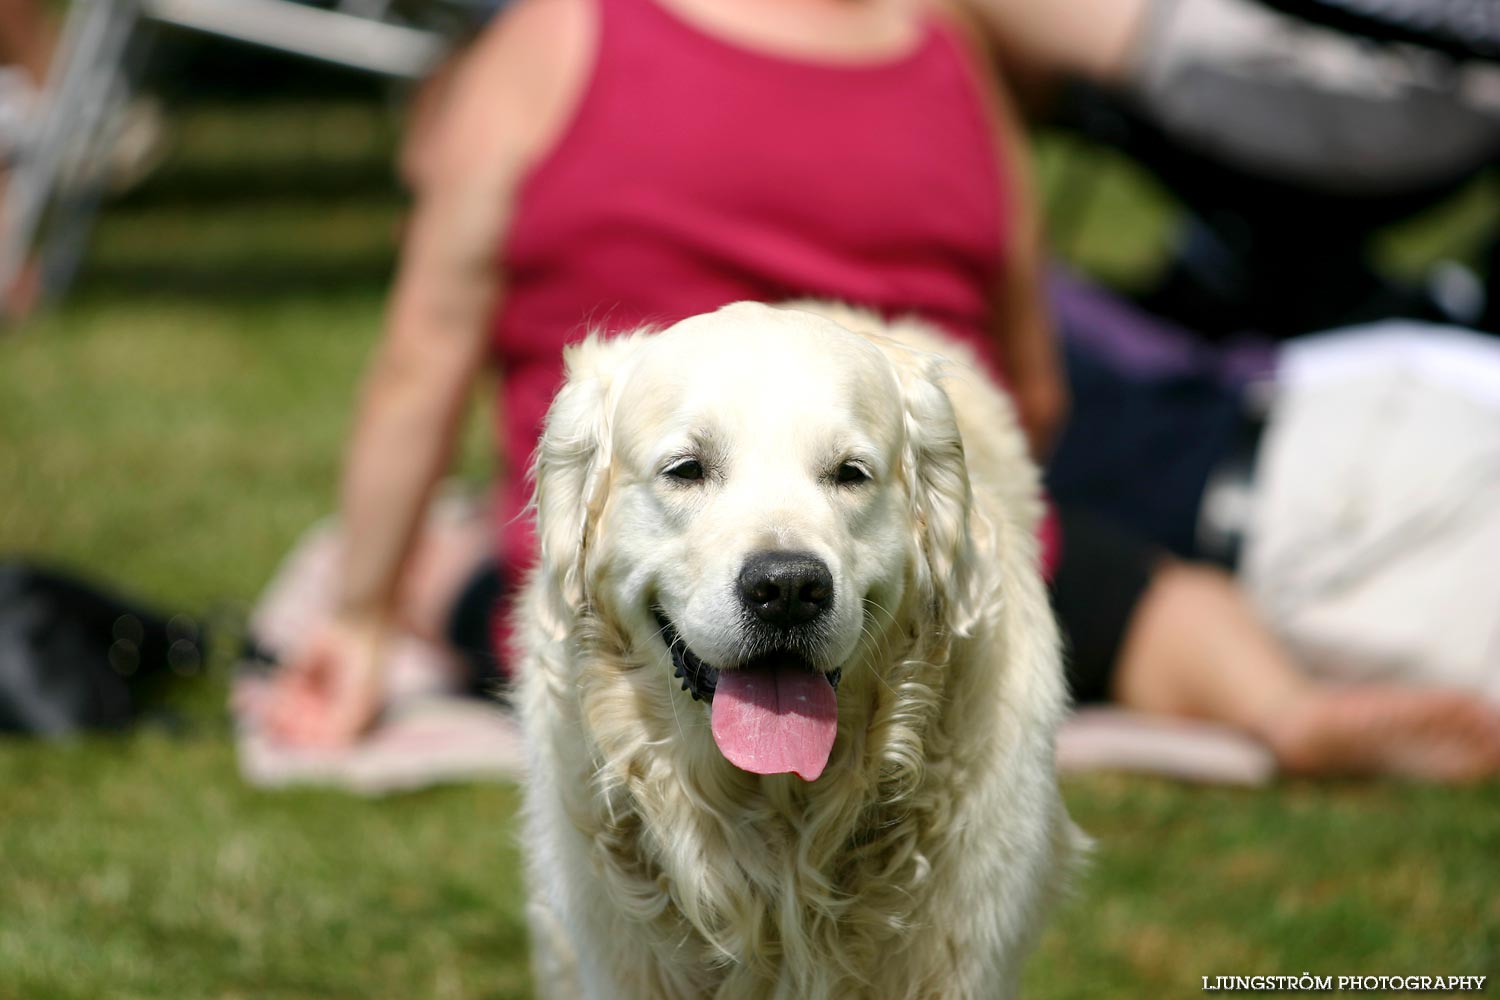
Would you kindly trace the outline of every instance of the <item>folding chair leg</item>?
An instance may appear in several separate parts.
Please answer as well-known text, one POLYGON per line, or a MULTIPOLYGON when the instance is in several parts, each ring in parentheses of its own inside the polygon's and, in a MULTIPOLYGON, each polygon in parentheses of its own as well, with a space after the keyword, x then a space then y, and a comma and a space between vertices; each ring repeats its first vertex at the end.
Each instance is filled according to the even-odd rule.
MULTIPOLYGON (((49 207, 56 207, 63 217, 70 211, 91 214, 103 182, 100 174, 86 170, 69 179, 69 152, 92 153, 112 102, 125 99, 119 88, 125 79, 125 54, 141 20, 138 0, 72 0, 54 66, 41 96, 35 130, 23 145, 10 172, 0 216, 0 295, 10 295, 23 275, 29 257, 37 251, 49 207)), ((87 229, 88 219, 62 218, 55 220, 66 230, 87 229)), ((54 260, 49 270, 58 275, 71 274, 76 261, 54 260)), ((70 251, 76 257, 82 242, 74 239, 70 251)))

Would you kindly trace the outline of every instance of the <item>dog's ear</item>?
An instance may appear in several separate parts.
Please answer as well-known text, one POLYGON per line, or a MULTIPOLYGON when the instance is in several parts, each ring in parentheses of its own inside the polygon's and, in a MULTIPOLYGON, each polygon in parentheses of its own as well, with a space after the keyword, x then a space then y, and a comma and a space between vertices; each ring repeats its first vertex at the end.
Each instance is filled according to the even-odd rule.
POLYGON ((968 635, 979 619, 981 598, 975 566, 976 550, 970 530, 971 488, 961 434, 950 398, 942 386, 944 359, 891 343, 882 344, 895 367, 901 387, 905 433, 902 463, 906 489, 913 507, 913 521, 918 561, 914 580, 921 596, 933 603, 947 628, 956 635, 968 635))
POLYGON ((555 592, 568 607, 576 609, 584 598, 584 565, 590 533, 607 496, 611 463, 610 390, 625 358, 639 340, 637 334, 608 339, 592 334, 564 352, 566 379, 549 408, 532 464, 533 502, 541 566, 555 592))

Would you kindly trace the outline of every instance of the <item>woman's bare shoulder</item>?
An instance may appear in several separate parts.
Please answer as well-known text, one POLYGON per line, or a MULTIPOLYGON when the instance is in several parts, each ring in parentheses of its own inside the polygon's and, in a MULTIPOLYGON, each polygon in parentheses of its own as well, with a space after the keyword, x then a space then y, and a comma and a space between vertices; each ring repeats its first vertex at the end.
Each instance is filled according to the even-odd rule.
POLYGON ((593 60, 598 31, 597 0, 515 0, 502 10, 458 59, 450 92, 445 97, 436 136, 435 165, 439 175, 451 176, 477 171, 512 178, 520 176, 556 139, 583 94, 593 60))

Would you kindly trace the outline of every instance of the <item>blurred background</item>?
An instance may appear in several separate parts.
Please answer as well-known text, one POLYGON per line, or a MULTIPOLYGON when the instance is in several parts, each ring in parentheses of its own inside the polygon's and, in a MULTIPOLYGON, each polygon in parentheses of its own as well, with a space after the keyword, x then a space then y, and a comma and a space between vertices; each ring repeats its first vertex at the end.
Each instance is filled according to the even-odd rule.
MULTIPOLYGON (((332 509, 354 396, 381 324, 408 201, 394 167, 415 82, 476 20, 463 4, 148 3, 83 0, 40 5, 53 105, 27 94, 12 102, 0 267, 9 319, 0 332, 0 556, 76 575, 170 623, 174 655, 106 732, 0 737, 0 998, 530 997, 512 786, 504 781, 451 785, 377 798, 317 787, 265 790, 242 780, 227 700, 249 610, 301 533, 332 509), (342 18, 301 22, 291 6, 342 18)), ((1367 182, 1321 170, 1313 151, 1244 152, 1233 141, 1284 119, 1254 110, 1226 137, 1169 96, 1212 92, 1211 78, 1174 77, 1166 92, 1017 69, 1013 79, 1030 122, 1038 195, 1052 254, 1070 270, 1221 345, 1250 330, 1278 338, 1391 315, 1496 329, 1497 147, 1496 9, 1466 35, 1437 20, 1363 21, 1359 4, 1267 5, 1451 81, 1471 72, 1468 97, 1406 107, 1418 125, 1383 133, 1348 107, 1328 112, 1358 139, 1382 133, 1394 153, 1443 146, 1442 162, 1405 164, 1367 182)), ((1026 974, 1026 996, 1149 998, 1200 994, 1203 975, 1500 974, 1500 782, 1445 787, 1388 780, 1294 779, 1247 787, 1104 772, 1066 778, 1067 804, 1099 847, 1026 974)), ((493 472, 487 399, 480 398, 462 436, 459 477, 480 488, 493 472)), ((25 46, 11 46, 11 91, 25 91, 25 46)))

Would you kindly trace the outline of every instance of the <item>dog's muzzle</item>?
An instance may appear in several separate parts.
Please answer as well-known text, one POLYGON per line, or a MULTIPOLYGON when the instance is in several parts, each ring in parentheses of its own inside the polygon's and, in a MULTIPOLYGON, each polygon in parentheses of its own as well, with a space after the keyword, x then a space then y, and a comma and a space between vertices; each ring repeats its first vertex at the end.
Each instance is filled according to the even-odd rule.
MULTIPOLYGON (((711 703, 717 686, 720 673, 719 669, 706 663, 689 648, 671 621, 659 607, 654 607, 652 611, 659 633, 671 656, 675 677, 679 678, 683 690, 688 692, 694 699, 711 703)), ((829 683, 837 690, 842 676, 842 667, 825 674, 829 683)), ((753 669, 757 661, 765 658, 764 654, 749 661, 742 669, 753 669)), ((807 669, 817 671, 810 662, 807 669)))

